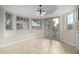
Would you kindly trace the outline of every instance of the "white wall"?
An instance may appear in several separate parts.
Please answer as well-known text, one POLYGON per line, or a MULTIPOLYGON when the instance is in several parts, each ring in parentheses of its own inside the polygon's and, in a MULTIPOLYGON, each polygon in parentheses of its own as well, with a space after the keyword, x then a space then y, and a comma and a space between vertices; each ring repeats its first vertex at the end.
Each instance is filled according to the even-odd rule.
POLYGON ((79 51, 79 25, 78 27, 79 23, 79 19, 78 21, 79 14, 78 16, 79 11, 78 10, 79 6, 77 6, 75 15, 76 15, 75 25, 75 29, 76 39, 76 47, 79 51))
POLYGON ((4 9, 0 8, 0 45, 4 44, 3 43, 4 35, 4 9))
POLYGON ((42 19, 42 29, 40 30, 32 30, 31 23, 32 19, 30 17, 29 19, 29 23, 30 21, 29 26, 29 30, 17 30, 16 27, 16 15, 13 14, 12 21, 13 21, 12 25, 13 23, 13 30, 6 30, 5 27, 5 22, 4 24, 5 20, 4 22, 5 18, 4 16, 5 12, 4 14, 5 11, 2 9, 0 9, 0 13, 1 11, 0 16, 0 26, 1 24, 0 33, 0 40, 1 44, 0 47, 6 46, 11 44, 14 43, 22 41, 34 39, 44 37, 44 19, 42 19), (4 29, 4 30, 3 31, 3 29, 4 29))
POLYGON ((66 14, 61 16, 60 17, 60 37, 61 41, 63 41, 70 44, 74 46, 76 46, 76 40, 75 27, 75 23, 76 19, 75 10, 73 11, 74 13, 74 20, 73 29, 71 30, 66 30, 66 20, 65 22, 66 18, 66 14))

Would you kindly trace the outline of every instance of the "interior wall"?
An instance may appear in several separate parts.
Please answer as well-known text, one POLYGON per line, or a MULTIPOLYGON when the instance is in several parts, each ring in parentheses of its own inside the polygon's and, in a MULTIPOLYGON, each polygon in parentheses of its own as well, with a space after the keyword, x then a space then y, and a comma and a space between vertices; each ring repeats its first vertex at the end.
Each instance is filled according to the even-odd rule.
POLYGON ((66 30, 66 22, 65 24, 66 20, 65 22, 66 18, 66 14, 61 16, 60 17, 60 37, 61 41, 63 41, 70 44, 74 46, 76 46, 76 38, 75 29, 75 25, 76 17, 75 10, 73 11, 74 15, 74 20, 73 29, 71 30, 66 30))
POLYGON ((79 7, 78 5, 75 12, 76 12, 75 15, 76 19, 75 22, 75 26, 76 24, 75 28, 76 40, 76 47, 79 51, 79 18, 78 20, 79 14, 78 16, 79 10, 78 9, 79 7))
POLYGON ((14 15, 13 20, 13 30, 9 31, 6 31, 5 29, 5 34, 4 39, 5 37, 5 43, 9 43, 17 41, 21 41, 24 40, 22 41, 27 40, 34 39, 44 37, 44 20, 42 20, 42 30, 32 30, 31 25, 32 19, 29 19, 29 23, 30 21, 29 26, 29 30, 17 30, 16 27, 16 18, 14 14, 13 17, 14 15))
POLYGON ((3 43, 4 37, 4 9, 0 8, 0 45, 4 44, 3 43))
POLYGON ((13 25, 13 30, 7 30, 5 29, 5 21, 2 20, 5 20, 5 17, 4 14, 5 14, 5 11, 3 11, 3 9, 0 9, 0 12, 2 12, 2 13, 0 13, 0 25, 1 25, 1 28, 0 28, 0 41, 2 44, 0 45, 0 47, 3 47, 3 46, 9 45, 13 43, 20 42, 20 41, 31 40, 31 39, 41 38, 42 37, 46 36, 44 34, 46 34, 44 33, 45 31, 44 31, 44 28, 45 26, 44 23, 45 22, 44 19, 42 19, 42 29, 41 30, 32 30, 32 26, 31 26, 32 25, 31 22, 32 22, 32 19, 31 18, 29 18, 29 29, 28 30, 18 30, 16 29, 16 15, 14 14, 12 15, 12 21, 13 23, 12 24, 13 25), (2 40, 1 37, 3 37, 2 40), (2 34, 4 34, 2 35, 2 34), (3 12, 4 12, 4 13, 3 12), (3 29, 4 29, 4 30, 3 29), (3 41, 3 42, 2 42, 3 41))

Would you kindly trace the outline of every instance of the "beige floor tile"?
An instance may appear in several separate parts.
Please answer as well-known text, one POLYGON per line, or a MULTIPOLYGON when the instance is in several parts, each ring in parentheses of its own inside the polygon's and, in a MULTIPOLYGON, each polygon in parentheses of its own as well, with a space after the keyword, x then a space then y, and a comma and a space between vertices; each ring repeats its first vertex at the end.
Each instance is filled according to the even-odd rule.
POLYGON ((0 48, 0 53, 6 53, 4 54, 8 53, 6 54, 10 53, 13 54, 11 53, 17 54, 15 53, 20 54, 46 54, 50 53, 48 54, 54 53, 52 54, 56 54, 60 53, 58 54, 71 53, 75 53, 76 52, 76 48, 64 42, 62 42, 55 40, 50 40, 46 38, 38 38, 40 39, 36 39, 22 42, 11 45, 3 48, 0 48))

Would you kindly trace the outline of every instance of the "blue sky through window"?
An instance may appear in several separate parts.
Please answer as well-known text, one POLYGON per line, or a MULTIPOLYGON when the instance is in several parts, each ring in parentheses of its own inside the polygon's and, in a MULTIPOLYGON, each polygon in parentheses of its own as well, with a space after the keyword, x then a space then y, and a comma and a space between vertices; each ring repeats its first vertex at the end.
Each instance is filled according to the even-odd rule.
POLYGON ((39 26, 41 25, 36 22, 32 21, 32 26, 39 26))
POLYGON ((70 13, 67 17, 67 24, 73 24, 73 12, 71 15, 70 13))

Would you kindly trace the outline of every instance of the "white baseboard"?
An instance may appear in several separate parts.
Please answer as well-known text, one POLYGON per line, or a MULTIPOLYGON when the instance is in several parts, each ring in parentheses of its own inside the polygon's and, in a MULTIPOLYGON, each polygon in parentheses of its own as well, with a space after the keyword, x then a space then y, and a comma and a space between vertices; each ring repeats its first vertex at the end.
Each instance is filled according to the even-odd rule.
POLYGON ((65 40, 60 40, 67 43, 73 46, 76 46, 76 44, 74 44, 65 40))

